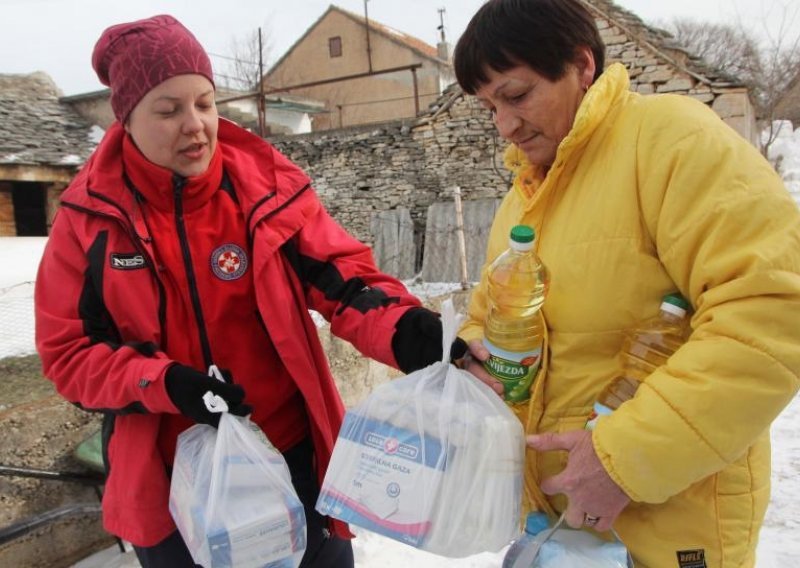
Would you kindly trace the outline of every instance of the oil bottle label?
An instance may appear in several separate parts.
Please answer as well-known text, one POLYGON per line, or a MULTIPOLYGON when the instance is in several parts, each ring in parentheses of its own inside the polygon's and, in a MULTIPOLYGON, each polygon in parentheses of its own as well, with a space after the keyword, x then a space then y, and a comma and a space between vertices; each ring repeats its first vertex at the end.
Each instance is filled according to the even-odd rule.
POLYGON ((613 410, 599 402, 595 402, 592 411, 586 424, 584 428, 587 430, 593 431, 600 417, 612 414, 613 410))
POLYGON ((499 348, 484 338, 484 344, 490 353, 490 357, 484 362, 484 367, 489 374, 499 380, 504 385, 504 399, 510 403, 518 403, 527 401, 530 397, 530 389, 540 366, 542 350, 541 343, 536 349, 522 352, 512 352, 499 348))

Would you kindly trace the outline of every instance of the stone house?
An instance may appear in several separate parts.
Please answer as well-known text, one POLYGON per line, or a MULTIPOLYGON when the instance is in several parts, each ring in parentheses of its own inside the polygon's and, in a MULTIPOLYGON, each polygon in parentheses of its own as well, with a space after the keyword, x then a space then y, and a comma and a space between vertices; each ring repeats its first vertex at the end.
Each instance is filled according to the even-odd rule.
POLYGON ((800 69, 797 74, 789 84, 784 95, 780 99, 775 108, 774 119, 790 120, 795 128, 800 128, 800 69))
POLYGON ((0 236, 47 236, 58 201, 58 197, 88 157, 99 139, 97 131, 70 107, 59 101, 60 92, 50 77, 41 72, 24 75, 0 75, 0 236))
POLYGON ((615 4, 610 0, 581 0, 593 12, 607 50, 607 65, 620 60, 628 68, 632 90, 645 94, 658 93, 676 93, 688 95, 710 105, 723 120, 754 145, 758 144, 757 119, 748 89, 743 82, 707 65, 698 54, 692 54, 676 43, 669 33, 647 25, 633 13, 615 4))
POLYGON ((264 77, 266 91, 298 93, 309 98, 325 102, 329 114, 315 115, 313 130, 321 130, 412 117, 438 98, 444 88, 454 80, 446 43, 441 43, 438 48, 363 16, 353 14, 332 4, 323 14, 270 69, 264 77))

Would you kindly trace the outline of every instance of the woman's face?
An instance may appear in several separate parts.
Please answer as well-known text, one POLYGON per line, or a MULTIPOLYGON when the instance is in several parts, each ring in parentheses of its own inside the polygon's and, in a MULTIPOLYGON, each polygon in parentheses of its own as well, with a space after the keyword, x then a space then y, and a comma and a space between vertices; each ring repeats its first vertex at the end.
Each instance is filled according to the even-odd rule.
POLYGON ((212 83, 202 75, 193 74, 176 76, 166 80, 150 90, 134 108, 127 121, 125 127, 142 154, 150 161, 186 177, 199 175, 206 171, 216 148, 218 125, 218 117, 212 83))
POLYGON ((559 144, 571 130, 577 110, 588 87, 592 82, 595 70, 594 59, 589 48, 581 48, 574 62, 568 65, 565 74, 554 83, 524 64, 503 72, 487 69, 488 82, 479 87, 476 95, 482 105, 491 111, 496 127, 502 137, 518 146, 532 164, 549 167, 553 164, 559 144))

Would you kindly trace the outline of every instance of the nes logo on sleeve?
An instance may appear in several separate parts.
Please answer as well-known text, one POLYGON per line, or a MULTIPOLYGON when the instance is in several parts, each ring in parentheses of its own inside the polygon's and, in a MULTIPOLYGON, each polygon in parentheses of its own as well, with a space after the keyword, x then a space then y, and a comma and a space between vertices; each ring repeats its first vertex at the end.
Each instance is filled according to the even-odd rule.
POLYGON ((143 254, 133 253, 112 253, 110 256, 110 262, 111 268, 119 270, 133 270, 145 268, 146 264, 143 254))
POLYGON ((214 274, 220 279, 229 281, 238 279, 242 277, 246 271, 248 263, 247 254, 242 248, 234 244, 225 244, 214 250, 211 255, 211 267, 214 274))

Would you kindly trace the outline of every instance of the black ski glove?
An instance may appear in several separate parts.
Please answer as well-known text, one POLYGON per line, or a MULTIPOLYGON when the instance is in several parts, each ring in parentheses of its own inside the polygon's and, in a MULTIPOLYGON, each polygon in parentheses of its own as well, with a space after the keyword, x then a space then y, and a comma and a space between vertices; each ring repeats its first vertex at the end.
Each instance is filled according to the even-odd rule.
MULTIPOLYGON (((407 374, 442 360, 442 325, 439 315, 427 308, 410 308, 398 321, 395 327, 395 333, 392 339, 392 350, 401 371, 407 374)), ((450 350, 450 358, 451 362, 462 358, 467 352, 467 343, 462 339, 457 337, 452 344, 450 350)))
POLYGON ((238 416, 246 416, 252 411, 252 407, 243 403, 245 395, 243 387, 230 383, 232 378, 229 372, 221 371, 227 382, 223 382, 185 365, 175 364, 167 369, 165 377, 166 391, 173 404, 179 409, 180 413, 196 422, 218 427, 221 413, 213 413, 208 410, 203 399, 204 394, 209 391, 225 400, 229 408, 229 412, 238 416))

